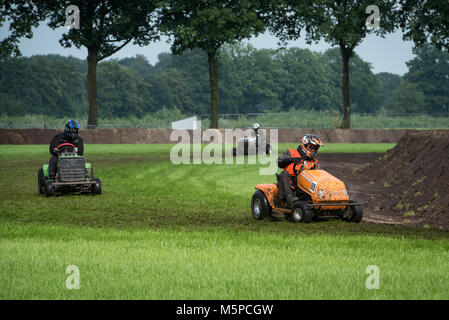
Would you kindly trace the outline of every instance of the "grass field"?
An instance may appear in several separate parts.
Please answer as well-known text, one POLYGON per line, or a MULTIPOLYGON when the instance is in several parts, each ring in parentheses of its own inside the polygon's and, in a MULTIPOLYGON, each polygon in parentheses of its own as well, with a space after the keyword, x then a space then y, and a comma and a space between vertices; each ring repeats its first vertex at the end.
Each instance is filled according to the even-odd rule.
MULTIPOLYGON (((376 225, 367 223, 351 224, 339 221, 305 224, 295 224, 284 221, 254 221, 250 213, 250 199, 257 183, 274 181, 274 176, 259 176, 259 165, 172 165, 169 160, 170 145, 86 145, 86 160, 93 164, 95 175, 103 180, 102 196, 75 195, 47 198, 37 196, 37 168, 49 159, 48 146, 1 146, 0 150, 1 177, 0 184, 0 299, 98 299, 102 298, 157 299, 448 299, 449 269, 449 237, 447 233, 435 230, 376 225), (66 290, 66 267, 75 264, 80 270, 80 290, 66 290), (365 288, 366 268, 375 264, 380 270, 380 288, 375 291, 365 288)), ((392 144, 327 144, 322 152, 385 152, 392 144)), ((293 146, 282 144, 280 150, 293 146)))

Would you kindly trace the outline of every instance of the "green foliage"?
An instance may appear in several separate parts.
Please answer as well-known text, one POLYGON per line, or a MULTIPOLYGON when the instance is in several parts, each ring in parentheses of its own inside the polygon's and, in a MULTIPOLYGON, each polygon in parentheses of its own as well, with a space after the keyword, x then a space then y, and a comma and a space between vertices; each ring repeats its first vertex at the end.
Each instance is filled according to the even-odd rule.
MULTIPOLYGON (((323 53, 313 52, 307 49, 294 48, 274 50, 262 49, 258 50, 247 44, 237 44, 223 47, 219 52, 220 66, 220 96, 221 114, 271 113, 258 119, 266 125, 284 127, 333 127, 333 112, 342 112, 341 94, 341 58, 338 49, 330 49, 323 53)), ((208 115, 210 109, 207 55, 199 49, 185 51, 182 55, 159 54, 159 62, 152 66, 143 56, 102 62, 98 66, 98 89, 101 124, 107 119, 130 126, 142 123, 139 119, 148 115, 148 122, 162 122, 166 127, 173 110, 179 110, 179 116, 208 115), (154 118, 154 114, 166 110, 167 116, 154 118), (129 122, 117 118, 137 119, 129 122)), ((355 114, 370 112, 371 116, 354 116, 354 128, 363 128, 362 124, 371 128, 392 127, 422 127, 413 117, 401 119, 395 117, 382 124, 383 114, 376 116, 375 112, 400 113, 404 112, 425 113, 448 113, 449 83, 448 54, 431 48, 415 48, 417 57, 409 62, 410 71, 403 77, 386 73, 374 75, 371 70, 371 66, 355 54, 350 62, 352 104, 355 114), (392 94, 398 89, 401 78, 403 83, 399 93, 392 94), (424 104, 420 103, 424 93, 424 104)), ((87 97, 85 81, 87 66, 86 60, 54 55, 13 58, 0 62, 0 113, 3 122, 8 122, 11 117, 30 115, 44 115, 60 118, 74 117, 83 119, 87 114, 87 97)), ((424 127, 447 127, 443 122, 433 118, 428 118, 424 127)), ((219 125, 244 127, 243 121, 231 120, 219 125)))
POLYGON ((87 84, 89 111, 89 125, 98 125, 97 82, 96 75, 97 63, 118 51, 131 41, 136 44, 145 45, 154 40, 159 38, 159 32, 155 25, 153 14, 160 4, 160 0, 136 1, 105 0, 101 1, 90 0, 86 1, 78 0, 31 0, 24 5, 22 1, 0 2, 0 26, 6 18, 11 19, 10 28, 11 34, 0 42, 0 56, 21 55, 17 44, 22 36, 32 37, 31 28, 44 21, 50 28, 55 29, 65 26, 67 19, 66 9, 70 6, 76 6, 79 11, 79 22, 76 27, 63 34, 59 42, 64 47, 76 46, 77 48, 86 47, 88 52, 87 58, 88 62, 87 84))
POLYGON ((131 58, 124 58, 120 60, 113 59, 116 61, 116 62, 124 66, 133 68, 134 69, 142 76, 144 76, 149 73, 153 72, 154 67, 150 64, 145 56, 140 54, 136 54, 136 56, 131 58))
POLYGON ((387 109, 390 98, 393 91, 397 89, 399 85, 401 77, 398 75, 386 72, 382 72, 375 75, 379 82, 380 86, 379 101, 379 105, 381 109, 387 109))
POLYGON ((162 18, 161 28, 163 32, 173 37, 172 42, 172 52, 180 54, 186 50, 198 48, 207 53, 216 53, 222 45, 239 41, 262 32, 265 30, 265 25, 260 16, 261 13, 258 1, 244 1, 234 0, 226 1, 204 0, 169 0, 162 11, 162 18))
POLYGON ((400 0, 401 8, 400 12, 401 20, 401 26, 404 32, 404 39, 413 40, 416 44, 420 46, 426 43, 430 43, 439 49, 444 49, 449 50, 449 5, 447 1, 435 0, 400 0))
POLYGON ((54 55, 47 56, 34 56, 30 58, 24 58, 10 59, 0 63, 0 109, 2 114, 13 115, 38 114, 47 114, 56 116, 60 116, 69 113, 82 115, 87 112, 87 95, 85 83, 85 74, 78 71, 74 62, 76 58, 64 58, 54 55))
POLYGON ((228 1, 202 0, 169 0, 162 10, 160 23, 162 32, 170 36, 172 53, 179 54, 187 50, 199 48, 207 54, 210 88, 210 128, 218 128, 218 115, 219 111, 218 98, 219 94, 218 83, 218 67, 219 63, 217 56, 219 49, 226 44, 230 44, 260 33, 265 30, 265 24, 261 16, 262 12, 259 1, 248 1, 232 0, 228 1))
POLYGON ((151 85, 142 79, 134 68, 127 68, 115 62, 103 62, 98 68, 99 97, 101 114, 112 115, 119 117, 127 117, 130 112, 129 108, 131 107, 135 116, 140 117, 152 111, 154 105, 154 101, 151 95, 151 85))
MULTIPOLYGON (((350 91, 353 113, 373 113, 378 111, 380 106, 380 84, 378 80, 371 70, 372 68, 371 64, 364 61, 354 52, 349 64, 349 75, 351 79, 350 86, 350 91)), ((342 110, 341 86, 342 88, 341 75, 342 58, 339 48, 329 49, 325 52, 321 63, 324 62, 328 69, 328 77, 333 94, 328 95, 332 98, 331 105, 338 106, 338 110, 342 110)))
POLYGON ((425 97, 423 92, 419 86, 413 83, 406 80, 402 80, 399 86, 393 93, 390 100, 391 107, 400 112, 413 112, 418 113, 424 111, 424 103, 425 97))
MULTIPOLYGON (((351 107, 350 102, 351 89, 350 84, 350 67, 349 62, 354 53, 355 48, 370 32, 382 36, 393 31, 397 22, 396 13, 394 9, 395 2, 387 0, 364 0, 360 1, 348 0, 337 1, 331 0, 308 0, 304 1, 286 0, 279 0, 274 2, 271 10, 274 16, 270 18, 270 29, 284 42, 288 40, 297 40, 304 30, 307 43, 315 41, 324 40, 333 46, 339 46, 342 59, 342 97, 344 114, 341 125, 342 128, 350 128, 351 107), (381 23, 379 27, 371 30, 365 25, 367 17, 365 10, 372 5, 376 5, 381 13, 381 23)), ((360 100, 364 98, 363 93, 356 93, 360 100)), ((367 97, 367 100, 372 100, 372 97, 367 97)), ((371 84, 366 83, 369 89, 371 84)), ((364 109, 356 105, 360 110, 364 109)))
POLYGON ((425 97, 425 102, 422 111, 435 113, 440 112, 449 112, 449 52, 445 51, 439 51, 432 46, 428 45, 425 45, 421 47, 415 47, 412 52, 417 56, 406 64, 409 68, 409 72, 404 75, 404 79, 413 83, 422 90, 425 97))

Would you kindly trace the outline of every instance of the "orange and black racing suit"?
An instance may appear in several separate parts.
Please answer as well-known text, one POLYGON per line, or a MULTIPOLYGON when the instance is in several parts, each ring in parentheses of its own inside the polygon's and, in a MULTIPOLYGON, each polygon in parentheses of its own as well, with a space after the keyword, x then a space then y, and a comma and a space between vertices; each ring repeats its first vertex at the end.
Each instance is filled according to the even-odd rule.
POLYGON ((300 145, 297 149, 288 149, 279 157, 277 161, 280 168, 284 169, 279 176, 278 185, 280 198, 287 201, 288 206, 291 206, 296 199, 295 198, 297 183, 297 177, 303 169, 311 170, 318 168, 318 161, 314 155, 310 156, 306 154, 300 145))

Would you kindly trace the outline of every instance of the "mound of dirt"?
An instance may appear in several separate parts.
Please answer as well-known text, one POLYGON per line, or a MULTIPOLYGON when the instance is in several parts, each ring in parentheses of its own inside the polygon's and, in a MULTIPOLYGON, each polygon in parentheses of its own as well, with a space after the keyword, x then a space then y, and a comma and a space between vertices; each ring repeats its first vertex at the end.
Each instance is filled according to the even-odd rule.
POLYGON ((383 213, 407 224, 436 227, 449 230, 449 132, 436 132, 408 133, 399 140, 396 146, 379 159, 357 170, 358 174, 369 182, 380 196, 375 198, 376 205, 375 210, 383 213))

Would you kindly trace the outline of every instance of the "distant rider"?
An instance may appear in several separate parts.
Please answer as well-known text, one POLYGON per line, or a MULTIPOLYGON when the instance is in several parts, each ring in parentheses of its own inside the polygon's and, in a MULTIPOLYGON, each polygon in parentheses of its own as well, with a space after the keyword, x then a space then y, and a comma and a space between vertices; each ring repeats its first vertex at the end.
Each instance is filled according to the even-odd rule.
POLYGON ((84 150, 83 139, 79 135, 79 123, 75 120, 68 120, 65 125, 64 131, 54 136, 50 144, 49 149, 52 155, 49 162, 49 174, 52 179, 54 179, 56 174, 58 157, 62 150, 58 150, 56 147, 64 143, 71 143, 76 147, 76 151, 78 155, 82 156, 84 150))
POLYGON ((263 145, 263 147, 266 143, 266 136, 265 136, 263 131, 259 133, 260 126, 259 123, 253 123, 252 128, 254 130, 254 134, 256 138, 256 150, 258 150, 258 146, 261 145, 263 145))
POLYGON ((309 170, 318 168, 318 162, 316 155, 319 149, 323 144, 321 140, 316 135, 310 134, 306 134, 302 139, 302 144, 296 149, 288 149, 277 160, 279 168, 285 169, 279 174, 279 179, 278 181, 280 198, 286 200, 288 207, 291 207, 295 202, 299 200, 296 196, 295 192, 297 184, 297 177, 304 168, 309 170))
POLYGON ((260 128, 260 127, 259 123, 254 123, 252 126, 253 131, 254 130, 256 138, 259 134, 258 131, 260 128))

